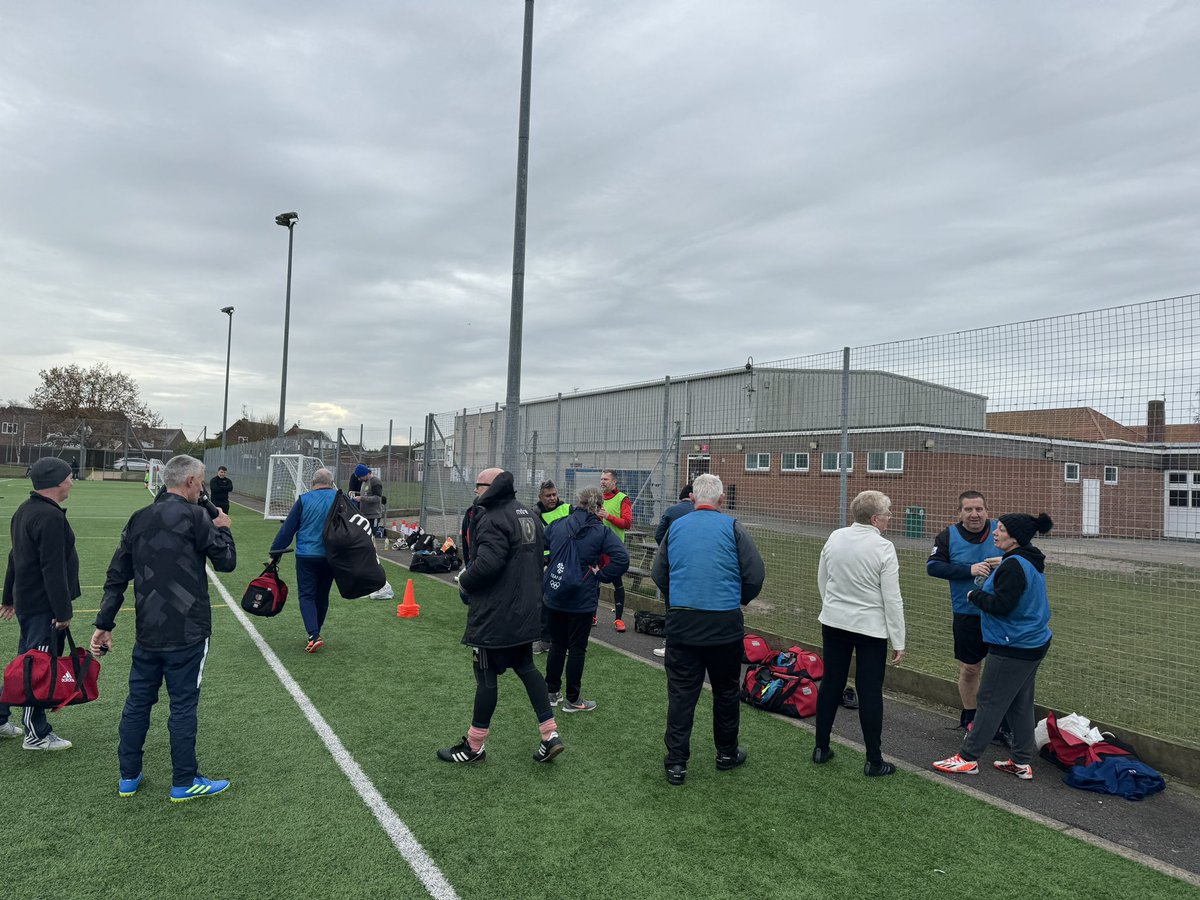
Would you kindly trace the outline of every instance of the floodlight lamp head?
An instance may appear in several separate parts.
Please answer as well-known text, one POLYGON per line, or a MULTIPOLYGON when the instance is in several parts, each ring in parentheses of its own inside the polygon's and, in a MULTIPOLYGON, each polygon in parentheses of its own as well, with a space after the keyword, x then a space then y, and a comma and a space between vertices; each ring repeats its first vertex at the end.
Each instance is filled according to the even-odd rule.
POLYGON ((298 215, 295 211, 278 214, 275 218, 276 223, 281 226, 291 228, 296 220, 298 220, 298 215))
POLYGON ((232 316, 234 310, 234 306, 228 306, 220 309, 221 312, 230 316, 232 316))

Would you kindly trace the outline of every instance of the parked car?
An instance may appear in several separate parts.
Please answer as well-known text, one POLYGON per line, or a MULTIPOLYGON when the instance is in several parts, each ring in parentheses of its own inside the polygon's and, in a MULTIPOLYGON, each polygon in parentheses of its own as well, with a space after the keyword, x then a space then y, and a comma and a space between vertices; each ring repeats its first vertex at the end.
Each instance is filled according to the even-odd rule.
POLYGON ((150 467, 149 461, 144 458, 117 458, 113 464, 113 468, 120 471, 148 471, 150 467))

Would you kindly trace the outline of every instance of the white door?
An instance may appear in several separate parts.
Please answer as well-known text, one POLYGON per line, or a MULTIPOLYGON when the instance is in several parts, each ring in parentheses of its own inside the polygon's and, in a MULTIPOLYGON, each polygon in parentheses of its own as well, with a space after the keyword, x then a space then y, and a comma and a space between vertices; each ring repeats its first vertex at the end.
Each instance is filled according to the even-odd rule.
POLYGON ((1190 539, 1200 539, 1200 471, 1169 471, 1165 473, 1164 537, 1190 539))
POLYGON ((1100 531, 1100 481, 1095 479, 1083 479, 1082 484, 1082 535, 1098 535, 1100 531))

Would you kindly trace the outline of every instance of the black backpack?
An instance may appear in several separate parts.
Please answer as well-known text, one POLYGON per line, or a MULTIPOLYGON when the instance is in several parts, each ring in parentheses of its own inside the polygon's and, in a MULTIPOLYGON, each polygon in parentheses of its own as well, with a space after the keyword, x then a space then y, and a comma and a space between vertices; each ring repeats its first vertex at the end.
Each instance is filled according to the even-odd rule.
POLYGON ((458 556, 456 548, 452 547, 447 551, 414 551, 410 565, 410 571, 423 573, 438 574, 454 571, 461 567, 461 561, 458 556))
POLYGON ((381 588, 386 581, 386 575, 377 555, 369 520, 362 515, 339 489, 325 521, 323 536, 327 559, 333 571, 338 590, 344 598, 351 599, 365 596, 381 588))

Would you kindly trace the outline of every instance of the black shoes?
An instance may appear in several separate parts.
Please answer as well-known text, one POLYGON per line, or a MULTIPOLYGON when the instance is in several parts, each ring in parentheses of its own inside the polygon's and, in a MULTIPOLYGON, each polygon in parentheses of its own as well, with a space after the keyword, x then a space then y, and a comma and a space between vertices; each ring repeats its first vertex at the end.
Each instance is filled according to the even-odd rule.
POLYGON ((687 771, 685 766, 681 764, 674 764, 666 767, 666 777, 669 784, 673 786, 680 786, 684 784, 686 777, 687 771))
POLYGON ((815 747, 812 754, 812 761, 817 764, 823 764, 834 758, 834 752, 829 748, 825 748, 815 747))
POLYGON ((868 777, 884 777, 892 775, 896 772, 896 768, 894 764, 882 760, 879 764, 874 764, 867 762, 864 767, 864 775, 868 777))
POLYGON ((465 735, 457 746, 439 749, 437 753, 438 758, 444 761, 454 763, 469 763, 482 762, 486 757, 486 752, 482 746, 479 751, 474 751, 470 748, 465 735))
POLYGON ((565 747, 557 732, 554 732, 550 738, 542 740, 539 745, 533 756, 534 762, 547 763, 551 761, 565 749, 565 747))
POLYGON ((716 757, 716 768, 720 771, 726 771, 736 768, 746 762, 748 754, 746 750, 738 746, 733 754, 718 753, 716 757))

